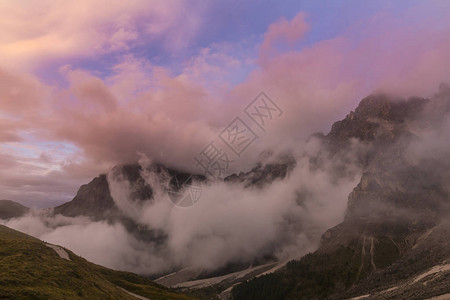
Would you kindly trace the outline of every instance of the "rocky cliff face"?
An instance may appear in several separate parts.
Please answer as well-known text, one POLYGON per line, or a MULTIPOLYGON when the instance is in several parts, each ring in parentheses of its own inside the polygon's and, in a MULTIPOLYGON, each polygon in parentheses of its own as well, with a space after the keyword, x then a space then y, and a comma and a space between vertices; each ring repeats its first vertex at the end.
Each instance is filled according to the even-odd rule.
POLYGON ((374 142, 376 145, 389 144, 393 142, 402 135, 408 133, 408 123, 414 121, 423 110, 429 100, 420 98, 411 98, 406 100, 398 99, 393 99, 386 95, 372 95, 362 100, 354 112, 352 112, 344 119, 333 124, 332 129, 325 139, 329 144, 332 150, 336 151, 348 144, 349 139, 354 138, 366 142, 374 142))
MULTIPOLYGON (((450 165, 445 157, 433 153, 417 154, 417 145, 423 146, 423 132, 440 131, 444 125, 446 111, 438 107, 448 107, 450 96, 447 90, 442 90, 433 100, 414 98, 401 102, 392 99, 390 104, 385 97, 370 97, 363 100, 354 113, 335 125, 327 137, 333 146, 353 137, 370 144, 368 155, 361 180, 349 196, 346 218, 343 223, 325 233, 318 253, 326 253, 334 256, 340 247, 349 247, 350 251, 356 255, 359 267, 348 291, 337 289, 337 295, 376 294, 389 282, 404 287, 384 293, 383 297, 393 294, 412 297, 413 293, 404 291, 414 288, 401 280, 432 267, 446 262, 450 257, 450 247, 442 239, 449 228, 446 220, 450 216, 449 205, 449 170, 450 165), (435 236, 428 236, 431 230, 435 230, 435 236), (424 239, 434 240, 431 246, 424 239), (377 281, 378 291, 373 287, 377 281), (358 129, 346 130, 361 125, 358 129)), ((443 293, 445 289, 438 284, 426 294, 443 293)), ((356 272, 349 269, 347 275, 356 272)))
MULTIPOLYGON (((116 219, 122 215, 115 204, 111 194, 106 174, 101 174, 89 183, 81 186, 77 194, 73 200, 64 204, 54 208, 54 213, 73 217, 82 215, 87 216, 95 220, 110 219, 116 219)), ((141 174, 143 167, 137 165, 127 165, 117 166, 112 169, 111 173, 122 176, 123 179, 129 181, 131 185, 131 198, 136 201, 143 201, 152 198, 152 191, 151 186, 147 184, 141 174)))
POLYGON ((88 216, 95 220, 107 218, 117 215, 118 211, 110 194, 109 188, 106 176, 107 175, 103 174, 93 179, 90 183, 81 186, 73 200, 54 208, 54 213, 72 217, 83 215, 88 216))
POLYGON ((449 178, 446 170, 448 162, 443 156, 417 155, 414 146, 421 142, 420 132, 425 132, 431 130, 439 131, 443 124, 445 113, 440 107, 447 106, 450 101, 450 93, 445 94, 446 90, 441 88, 441 92, 431 103, 429 99, 411 98, 406 100, 392 99, 384 95, 372 96, 363 99, 355 111, 350 113, 344 120, 335 123, 327 136, 322 137, 323 142, 327 147, 332 155, 346 150, 352 138, 367 146, 359 162, 363 166, 364 172, 360 182, 349 196, 348 208, 346 217, 346 221, 373 222, 384 222, 391 219, 397 222, 401 220, 413 223, 426 220, 432 220, 439 221, 439 217, 448 207, 448 194, 447 183, 449 178))
POLYGON ((269 296, 257 299, 272 299, 277 297, 281 299, 340 299, 361 296, 368 299, 420 299, 450 293, 450 286, 444 282, 449 275, 450 249, 449 238, 450 196, 450 164, 445 134, 449 132, 447 122, 450 110, 450 88, 442 84, 439 91, 433 99, 410 98, 405 100, 392 98, 385 95, 372 95, 362 100, 357 108, 343 120, 335 123, 327 136, 316 134, 332 158, 340 159, 342 152, 348 151, 354 141, 362 146, 357 161, 364 171, 360 181, 349 196, 345 220, 337 226, 328 230, 322 237, 321 244, 316 252, 288 264, 286 268, 272 275, 256 279, 236 287, 233 291, 234 299, 256 299, 252 295, 260 294, 264 288, 269 296), (436 135, 435 139, 427 139, 431 132, 436 135))

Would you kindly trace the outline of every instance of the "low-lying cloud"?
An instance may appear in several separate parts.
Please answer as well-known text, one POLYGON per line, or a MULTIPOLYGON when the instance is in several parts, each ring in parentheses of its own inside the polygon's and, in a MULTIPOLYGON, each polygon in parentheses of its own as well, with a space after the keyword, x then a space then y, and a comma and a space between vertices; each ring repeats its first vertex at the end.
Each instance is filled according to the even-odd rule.
MULTIPOLYGON (((7 221, 6 225, 33 235, 52 243, 59 244, 92 261, 112 268, 132 271, 144 274, 159 274, 186 267, 207 271, 215 270, 230 263, 252 263, 270 255, 281 261, 299 257, 316 249, 324 232, 344 219, 349 195, 359 183, 363 191, 358 197, 359 206, 350 212, 373 217, 378 221, 418 220, 428 222, 424 217, 436 216, 433 220, 438 222, 443 213, 449 210, 448 197, 449 190, 448 183, 448 143, 445 138, 450 132, 448 118, 444 109, 449 103, 447 95, 432 100, 424 109, 424 114, 402 125, 410 132, 388 147, 377 152, 364 171, 360 159, 378 148, 372 145, 350 140, 347 148, 331 157, 318 139, 312 137, 293 154, 297 163, 286 178, 277 180, 262 187, 246 186, 242 183, 212 182, 203 184, 201 200, 191 207, 182 209, 173 205, 166 192, 169 178, 162 173, 152 171, 151 162, 144 154, 139 161, 142 167, 141 177, 153 188, 153 200, 137 201, 131 198, 133 191, 129 182, 116 170, 109 173, 107 178, 113 200, 122 213, 143 228, 158 231, 165 239, 157 241, 140 240, 126 230, 121 223, 93 222, 83 217, 73 218, 54 216, 44 211, 32 213, 24 217, 7 221), (365 190, 364 177, 381 185, 377 190, 365 190)), ((271 162, 277 161, 276 157, 271 157, 271 162)))
MULTIPOLYGON (((337 177, 335 171, 339 162, 327 161, 318 168, 311 167, 310 156, 304 153, 297 157, 297 165, 285 179, 275 181, 262 188, 245 187, 240 183, 215 182, 203 185, 201 200, 193 207, 182 209, 174 206, 164 191, 165 177, 148 171, 141 172, 144 178, 154 191, 153 201, 137 202, 131 199, 128 181, 113 174, 108 176, 112 196, 116 204, 125 215, 144 228, 158 230, 168 237, 163 243, 140 241, 126 230, 121 223, 91 222, 83 217, 71 218, 35 212, 27 216, 6 222, 7 226, 29 233, 51 243, 59 244, 92 261, 113 268, 127 270, 145 274, 155 274, 169 271, 174 268, 189 267, 199 270, 213 270, 235 262, 252 263, 257 259, 262 259, 264 255, 272 255, 281 260, 298 257, 316 248, 322 233, 328 228, 340 222, 343 218, 349 193, 359 181, 360 171, 350 159, 346 167, 346 176, 337 177)), ((306 149, 317 153, 319 142, 312 139, 306 149)), ((144 167, 148 166, 148 161, 140 160, 144 167)))

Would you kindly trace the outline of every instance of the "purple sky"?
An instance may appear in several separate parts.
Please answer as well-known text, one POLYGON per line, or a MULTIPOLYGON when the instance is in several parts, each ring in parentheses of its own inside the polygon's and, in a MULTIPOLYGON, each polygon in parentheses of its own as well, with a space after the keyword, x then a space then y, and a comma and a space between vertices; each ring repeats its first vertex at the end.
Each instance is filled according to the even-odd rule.
POLYGON ((139 152, 145 153, 150 159, 192 171, 192 157, 219 133, 261 91, 267 92, 286 112, 283 118, 234 166, 234 170, 250 166, 257 154, 266 149, 297 147, 310 133, 329 130, 330 125, 354 108, 360 99, 378 89, 404 96, 414 95, 430 96, 441 81, 450 81, 450 2, 440 1, 179 1, 78 1, 68 4, 57 1, 1 1, 0 9, 0 199, 11 199, 30 206, 47 207, 71 200, 79 186, 117 163, 136 161, 139 152))

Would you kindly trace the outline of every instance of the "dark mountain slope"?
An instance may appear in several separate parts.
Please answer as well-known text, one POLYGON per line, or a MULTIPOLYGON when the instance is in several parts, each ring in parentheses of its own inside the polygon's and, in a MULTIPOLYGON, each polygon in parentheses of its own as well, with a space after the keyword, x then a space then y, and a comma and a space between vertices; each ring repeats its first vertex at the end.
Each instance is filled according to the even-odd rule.
POLYGON ((66 216, 73 217, 82 215, 91 217, 95 220, 102 219, 114 216, 118 214, 118 212, 111 197, 105 173, 102 174, 87 184, 81 186, 73 200, 54 208, 54 214, 61 214, 66 216))
MULTIPOLYGON (((121 217, 120 212, 116 206, 111 196, 106 174, 101 174, 89 183, 81 186, 74 199, 71 201, 54 208, 54 213, 73 217, 82 215, 90 217, 94 220, 115 219, 121 217)), ((141 175, 142 168, 138 165, 125 165, 116 167, 110 172, 119 173, 126 180, 130 182, 133 193, 129 196, 138 201, 149 199, 152 197, 152 189, 144 180, 141 175)))
POLYGON ((20 217, 26 214, 29 210, 29 208, 24 206, 19 203, 9 200, 0 200, 0 219, 4 219, 5 220, 7 219, 20 217))
POLYGON ((450 224, 447 220, 440 224, 429 229, 416 239, 414 245, 404 251, 400 258, 386 268, 372 273, 359 283, 340 296, 342 298, 364 295, 372 295, 366 299, 424 299, 450 293, 450 286, 449 282, 450 270, 450 245, 449 241, 450 233, 450 224))
POLYGON ((320 138, 332 157, 339 158, 339 153, 348 149, 354 139, 364 146, 359 161, 364 171, 361 181, 349 196, 347 211, 344 222, 326 232, 323 236, 319 249, 297 261, 292 261, 279 272, 251 280, 234 288, 233 293, 234 299, 338 299, 375 293, 396 285, 403 287, 373 297, 377 299, 400 293, 392 299, 421 299, 450 292, 450 286, 445 283, 445 273, 440 273, 430 287, 424 289, 422 285, 406 283, 409 277, 421 275, 431 267, 449 263, 450 249, 448 242, 448 223, 450 202, 448 183, 450 179, 450 162, 443 155, 414 155, 415 145, 422 139, 413 132, 432 129, 439 132, 448 113, 450 98, 448 91, 442 89, 433 100, 414 98, 406 100, 391 99, 384 95, 371 96, 362 100, 357 109, 341 121, 335 123, 327 136, 315 135, 320 138), (426 235, 433 229, 434 234, 426 235))
MULTIPOLYGON (((86 185, 81 186, 74 199, 71 201, 54 208, 54 213, 72 217, 79 216, 87 216, 94 220, 120 220, 127 222, 132 220, 126 220, 112 199, 106 174, 101 174, 86 185)), ((292 170, 295 165, 295 159, 288 155, 280 158, 279 162, 265 163, 261 163, 256 166, 250 171, 246 173, 242 172, 238 175, 234 174, 225 178, 224 181, 229 183, 238 182, 244 183, 247 187, 252 186, 260 187, 278 179, 283 178, 292 170)), ((135 164, 115 166, 110 172, 110 175, 122 178, 130 182, 130 193, 129 197, 135 201, 151 201, 153 194, 152 187, 146 182, 142 175, 143 170, 142 166, 135 164)), ((207 180, 204 176, 191 174, 173 169, 167 168, 161 165, 156 164, 149 166, 149 170, 160 176, 165 173, 170 177, 169 184, 170 191, 180 188, 176 183, 185 182, 190 177, 198 181, 203 182, 207 180)))

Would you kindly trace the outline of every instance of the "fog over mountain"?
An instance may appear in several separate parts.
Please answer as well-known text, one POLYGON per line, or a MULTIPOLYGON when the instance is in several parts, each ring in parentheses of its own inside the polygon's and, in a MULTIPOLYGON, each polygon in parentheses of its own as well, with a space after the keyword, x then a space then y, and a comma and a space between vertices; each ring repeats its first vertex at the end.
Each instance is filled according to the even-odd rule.
POLYGON ((442 85, 439 93, 432 99, 413 98, 406 100, 381 94, 370 96, 362 100, 355 112, 351 112, 344 120, 335 123, 328 135, 313 134, 302 146, 288 153, 264 155, 259 166, 236 177, 228 177, 223 181, 207 181, 202 183, 201 199, 193 207, 181 208, 174 205, 167 194, 172 172, 164 167, 156 167, 144 154, 136 166, 117 166, 105 176, 97 178, 79 192, 72 204, 55 209, 56 216, 51 211, 35 212, 25 217, 8 221, 6 225, 68 248, 92 261, 114 268, 128 270, 144 274, 159 274, 186 267, 207 271, 214 271, 231 263, 254 264, 277 260, 281 261, 297 258, 317 249, 322 233, 345 220, 361 219, 365 222, 433 222, 439 220, 448 210, 448 143, 445 138, 449 133, 448 113, 450 100, 448 86, 442 85), (110 192, 112 202, 103 202, 91 197, 100 188, 102 198, 110 192), (277 178, 272 176, 278 168, 284 170, 277 178), (83 210, 82 205, 89 204, 93 206, 83 210), (101 214, 95 214, 98 205, 101 214))
MULTIPOLYGON (((0 200, 0 224, 63 247, 92 262, 116 270, 131 271, 191 295, 176 295, 210 300, 333 299, 424 299, 450 294, 448 279, 450 252, 448 241, 450 209, 450 2, 443 0, 421 1, 275 1, 245 2, 233 0, 208 2, 179 0, 81 1, 65 4, 52 0, 22 2, 0 1, 0 200)), ((15 231, 3 227, 4 235, 21 236, 15 231)), ((7 247, 14 265, 14 242, 7 247)))
MULTIPOLYGON (((190 266, 210 270, 219 268, 230 262, 250 263, 267 255, 283 260, 299 256, 315 249, 322 233, 343 219, 348 194, 357 183, 361 172, 352 162, 354 153, 346 153, 348 163, 336 162, 327 159, 320 168, 311 169, 309 155, 296 153, 296 165, 291 167, 286 178, 276 179, 260 188, 240 182, 229 183, 225 182, 203 184, 201 198, 195 206, 183 209, 174 206, 163 189, 165 183, 163 175, 145 171, 148 166, 141 159, 142 177, 152 187, 153 199, 144 201, 137 201, 131 197, 130 183, 125 179, 108 174, 108 183, 112 198, 120 213, 140 226, 156 231, 166 239, 163 243, 141 241, 128 232, 120 222, 110 224, 105 220, 91 221, 86 217, 64 217, 60 215, 53 216, 48 212, 36 212, 24 218, 12 220, 6 223, 10 227, 35 235, 46 241, 62 245, 93 261, 115 268, 150 274, 168 271, 173 267, 190 266)), ((316 153, 320 146, 313 138, 305 147, 316 153)))

